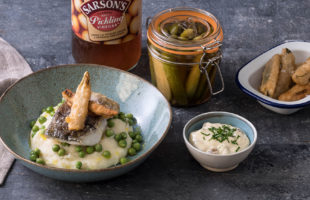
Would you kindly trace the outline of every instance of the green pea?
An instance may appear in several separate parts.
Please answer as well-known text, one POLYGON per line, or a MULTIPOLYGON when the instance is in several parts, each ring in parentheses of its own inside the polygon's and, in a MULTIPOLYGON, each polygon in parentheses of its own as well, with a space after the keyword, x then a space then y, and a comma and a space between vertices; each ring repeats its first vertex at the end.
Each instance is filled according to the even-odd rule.
POLYGON ((141 149, 141 144, 137 142, 133 143, 132 147, 137 151, 140 151, 141 149))
POLYGON ((82 158, 84 158, 86 154, 84 151, 80 151, 79 153, 79 157, 82 158))
POLYGON ((112 129, 108 129, 105 131, 105 135, 108 137, 110 137, 114 135, 114 131, 112 129))
POLYGON ((95 147, 95 151, 97 152, 101 152, 102 150, 102 145, 100 144, 96 144, 95 147))
POLYGON ((127 121, 130 126, 133 126, 134 125, 134 121, 132 119, 128 119, 127 121))
POLYGON ((35 126, 36 121, 34 120, 30 122, 30 127, 33 128, 34 124, 35 126))
POLYGON ((32 139, 36 134, 36 132, 33 132, 31 135, 32 139))
POLYGON ((126 119, 126 117, 124 113, 122 112, 121 112, 117 115, 119 116, 117 117, 123 121, 127 120, 126 119))
POLYGON ((140 144, 143 140, 143 137, 140 135, 136 135, 135 138, 140 144))
POLYGON ((118 118, 120 118, 125 117, 125 113, 121 112, 118 113, 118 118))
POLYGON ((81 169, 82 165, 82 162, 81 161, 77 161, 76 163, 76 167, 77 169, 81 169))
POLYGON ((125 115, 127 116, 126 117, 129 119, 133 119, 133 114, 129 113, 125 115))
POLYGON ((96 149, 92 146, 88 146, 86 149, 86 151, 88 154, 92 154, 95 150, 96 149))
POLYGON ((60 156, 64 156, 66 152, 65 149, 61 148, 60 150, 59 148, 58 155, 60 156))
POLYGON ((40 116, 38 120, 40 124, 42 124, 47 121, 47 118, 43 116, 40 116))
POLYGON ((114 137, 114 138, 116 141, 120 141, 122 138, 121 134, 116 134, 114 137))
POLYGON ((39 129, 39 127, 35 125, 36 126, 33 126, 32 130, 33 132, 37 132, 39 129))
POLYGON ((141 135, 141 131, 138 127, 135 131, 136 136, 137 135, 141 135))
POLYGON ((83 150, 81 146, 76 146, 75 149, 76 152, 81 152, 83 150))
POLYGON ((125 140, 120 140, 118 143, 119 146, 123 148, 125 148, 127 145, 127 141, 125 140))
POLYGON ((37 158, 37 155, 35 154, 31 154, 30 156, 30 160, 35 162, 37 158))
POLYGON ((60 148, 61 147, 57 144, 55 144, 52 146, 52 150, 55 152, 58 152, 60 148))
POLYGON ((136 134, 135 132, 131 131, 128 133, 131 138, 135 138, 136 134))
POLYGON ((140 143, 135 139, 133 139, 132 141, 132 145, 134 143, 140 143))
POLYGON ((136 149, 135 149, 131 147, 131 148, 128 149, 128 153, 131 157, 132 156, 136 155, 136 149))
POLYGON ((127 137, 127 133, 125 132, 121 132, 120 134, 122 138, 122 139, 126 139, 127 137))
POLYGON ((50 106, 46 108, 46 112, 50 113, 53 112, 54 112, 54 108, 51 106, 50 106))
POLYGON ((45 163, 43 159, 41 158, 37 158, 36 161, 36 163, 44 165, 45 163))
POLYGON ((120 164, 124 164, 128 162, 129 161, 126 157, 122 157, 121 159, 120 157, 120 164))
POLYGON ((110 128, 114 127, 115 123, 113 122, 115 121, 109 120, 108 119, 107 126, 110 128))
POLYGON ((38 155, 37 152, 34 150, 33 149, 30 153, 30 155, 36 155, 34 156, 39 157, 39 153, 38 155))
POLYGON ((107 159, 111 157, 111 155, 110 151, 106 150, 102 153, 103 158, 104 157, 107 158, 107 159))
POLYGON ((34 151, 35 154, 39 157, 41 152, 39 148, 36 148, 34 151))

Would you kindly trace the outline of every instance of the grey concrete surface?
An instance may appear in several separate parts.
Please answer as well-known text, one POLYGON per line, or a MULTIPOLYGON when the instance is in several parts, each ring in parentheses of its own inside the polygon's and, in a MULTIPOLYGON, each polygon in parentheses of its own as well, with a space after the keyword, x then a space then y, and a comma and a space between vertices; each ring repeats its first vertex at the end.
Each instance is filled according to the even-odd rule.
MULTIPOLYGON (((0 187, 0 200, 13 199, 111 199, 227 199, 310 199, 310 107, 291 115, 285 116, 273 113, 263 108, 254 100, 239 90, 234 80, 237 70, 253 58, 268 49, 288 39, 309 40, 310 1, 281 1, 271 0, 251 1, 233 0, 229 1, 221 0, 214 1, 198 0, 177 1, 157 0, 143 0, 143 25, 147 16, 151 16, 164 9, 179 6, 187 6, 201 8, 213 13, 219 20, 224 30, 223 59, 221 66, 224 75, 226 87, 224 92, 202 105, 188 108, 173 108, 173 121, 167 137, 154 153, 138 168, 127 174, 111 180, 93 183, 83 184, 62 182, 41 176, 29 170, 18 161, 14 165, 8 177, 4 186, 0 187), (182 138, 182 129, 186 122, 199 113, 218 110, 237 113, 249 119, 256 127, 258 131, 258 139, 256 147, 248 159, 241 163, 237 169, 224 173, 213 173, 205 170, 189 155, 182 138)), ((58 0, 0 0, 0 35, 18 50, 26 59, 34 71, 54 65, 74 63, 71 52, 70 1, 58 0)), ((143 31, 143 47, 141 60, 136 68, 130 71, 150 81, 146 46, 145 31, 143 31)))

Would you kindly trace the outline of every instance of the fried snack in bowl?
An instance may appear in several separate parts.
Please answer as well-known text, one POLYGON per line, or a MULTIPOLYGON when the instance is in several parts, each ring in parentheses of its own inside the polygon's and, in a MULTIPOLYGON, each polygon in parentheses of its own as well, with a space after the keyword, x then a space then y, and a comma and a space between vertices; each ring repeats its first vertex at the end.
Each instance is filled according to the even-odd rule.
POLYGON ((268 96, 273 96, 275 89, 277 85, 278 78, 280 69, 280 59, 281 59, 280 55, 276 54, 269 60, 265 66, 262 77, 262 83, 260 87, 260 91, 264 94, 268 96))
POLYGON ((274 93, 272 97, 276 99, 283 93, 290 89, 291 85, 292 87, 292 81, 293 83, 291 76, 294 72, 296 67, 295 62, 295 57, 293 53, 287 48, 283 48, 285 49, 282 49, 281 60, 281 68, 280 70, 276 88, 274 93))
POLYGON ((70 115, 66 118, 66 122, 68 123, 68 129, 71 130, 80 130, 84 128, 85 122, 87 116, 88 110, 88 105, 91 94, 90 77, 88 72, 86 71, 84 74, 83 78, 78 87, 76 91, 76 95, 75 96, 72 103, 70 115))
POLYGON ((306 61, 305 63, 304 63, 299 67, 298 68, 293 75, 292 78, 295 83, 301 85, 305 85, 309 83, 310 79, 310 56, 306 61))
MULTIPOLYGON (((91 95, 89 101, 88 110, 92 113, 96 115, 105 117, 106 118, 110 118, 118 114, 120 109, 119 106, 119 104, 103 95, 99 93, 93 92, 91 92, 91 95)), ((67 104, 71 107, 75 94, 71 90, 67 89, 62 92, 62 95, 65 100, 66 100, 67 104)))
POLYGON ((280 95, 279 98, 280 101, 297 101, 304 98, 308 95, 310 95, 310 83, 306 84, 308 85, 296 85, 294 86, 286 92, 280 95))
MULTIPOLYGON (((296 68, 300 63, 304 63, 306 59, 310 57, 310 42, 296 41, 287 41, 268 50, 255 58, 238 70, 236 77, 236 82, 242 91, 254 98, 263 106, 268 109, 277 113, 284 114, 291 114, 305 107, 310 104, 309 96, 305 95, 307 92, 300 90, 303 93, 296 92, 296 88, 300 89, 299 86, 294 86, 293 92, 291 91, 294 96, 287 97, 284 99, 290 99, 293 101, 283 101, 284 97, 282 95, 281 100, 277 99, 283 94, 283 95, 291 89, 294 84, 294 74, 301 70, 302 65, 296 69, 296 68), (276 81, 276 85, 275 89, 271 88, 263 92, 262 87, 265 81, 263 76, 268 76, 265 66, 277 53, 280 57, 280 64, 278 78, 276 81)), ((303 69, 305 69, 304 65, 303 69)))

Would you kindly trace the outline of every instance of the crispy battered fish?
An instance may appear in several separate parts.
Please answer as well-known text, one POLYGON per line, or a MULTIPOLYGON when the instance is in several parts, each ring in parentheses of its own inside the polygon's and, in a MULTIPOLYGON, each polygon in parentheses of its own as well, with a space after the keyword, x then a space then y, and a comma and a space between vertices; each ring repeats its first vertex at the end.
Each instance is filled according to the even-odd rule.
POLYGON ((290 89, 290 86, 291 88, 293 82, 292 81, 291 75, 294 73, 296 67, 295 66, 295 58, 293 54, 289 49, 285 48, 283 50, 282 48, 281 61, 281 67, 275 91, 273 96, 272 97, 276 99, 283 93, 290 89))
POLYGON ((55 114, 44 135, 50 136, 62 141, 70 144, 81 145, 91 146, 97 144, 101 140, 103 132, 105 131, 107 122, 103 117, 95 116, 87 116, 83 130, 72 131, 68 129, 68 123, 64 120, 69 114, 71 110, 70 106, 65 103, 63 103, 58 109, 55 114))
POLYGON ((68 125, 69 130, 82 130, 84 127, 85 121, 88 114, 88 106, 91 94, 90 77, 88 72, 86 71, 84 74, 83 78, 78 87, 76 91, 76 94, 73 100, 70 113, 66 118, 66 123, 67 121, 68 125))
MULTIPOLYGON (((88 110, 92 113, 96 115, 105 117, 106 118, 110 118, 118 114, 119 112, 119 104, 116 102, 99 93, 92 92, 91 95, 88 107, 88 110)), ((73 105, 72 104, 73 99, 75 96, 75 95, 71 90, 67 89, 61 93, 63 97, 66 101, 69 106, 73 105)))
POLYGON ((269 60, 265 66, 263 73, 261 86, 260 87, 260 91, 265 95, 272 97, 274 94, 278 79, 280 68, 280 59, 281 59, 280 55, 276 54, 269 60))
POLYGON ((304 63, 299 67, 297 69, 293 75, 292 78, 295 83, 301 85, 305 85, 309 83, 310 81, 310 58, 308 58, 305 63, 304 63))
POLYGON ((286 92, 282 94, 279 96, 279 100, 284 101, 296 101, 304 98, 308 95, 310 95, 310 83, 306 84, 308 85, 296 85, 294 86, 286 92))

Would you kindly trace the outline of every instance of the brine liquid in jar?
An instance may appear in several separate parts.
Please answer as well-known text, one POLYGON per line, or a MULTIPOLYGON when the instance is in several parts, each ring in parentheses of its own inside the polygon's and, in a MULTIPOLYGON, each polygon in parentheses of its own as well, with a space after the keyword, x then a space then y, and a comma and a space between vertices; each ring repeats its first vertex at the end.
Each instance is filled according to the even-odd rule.
POLYGON ((142 0, 71 0, 72 26, 72 54, 76 62, 81 63, 87 63, 100 64, 110 66, 124 70, 132 69, 137 63, 141 55, 141 27, 142 5, 142 0))

